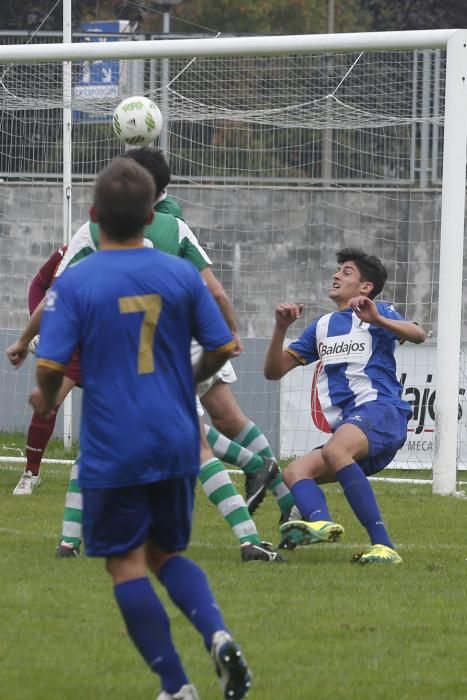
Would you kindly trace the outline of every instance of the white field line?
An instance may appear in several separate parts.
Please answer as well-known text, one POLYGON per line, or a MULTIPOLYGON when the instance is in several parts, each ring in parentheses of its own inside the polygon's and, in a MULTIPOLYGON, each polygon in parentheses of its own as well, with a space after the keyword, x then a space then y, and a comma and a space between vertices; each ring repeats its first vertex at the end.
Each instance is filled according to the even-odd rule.
MULTIPOLYGON (((378 476, 380 477, 369 477, 370 481, 381 483, 405 484, 418 485, 432 485, 432 479, 422 479, 390 477, 378 476)), ((0 456, 0 471, 17 471, 17 468, 10 465, 15 464, 26 464, 26 459, 22 457, 16 457, 0 456)), ((42 464, 51 465, 73 465, 75 460, 65 459, 50 459, 46 458, 42 460, 42 464)), ((227 469, 228 473, 235 476, 242 476, 243 472, 239 469, 227 469)), ((52 474, 58 474, 64 470, 51 469, 47 468, 47 473, 52 474)), ((459 481, 458 485, 467 485, 467 481, 459 481)))

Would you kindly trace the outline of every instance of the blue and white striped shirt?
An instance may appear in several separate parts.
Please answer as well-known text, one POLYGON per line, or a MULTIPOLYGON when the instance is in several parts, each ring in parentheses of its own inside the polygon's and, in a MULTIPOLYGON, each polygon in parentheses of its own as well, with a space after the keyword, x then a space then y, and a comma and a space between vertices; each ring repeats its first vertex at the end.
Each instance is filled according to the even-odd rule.
MULTIPOLYGON (((393 332, 380 326, 362 322, 349 306, 348 308, 323 315, 313 322, 303 333, 299 339, 289 345, 287 351, 294 355, 302 365, 306 365, 319 360, 321 368, 317 383, 318 398, 323 412, 332 429, 352 411, 363 403, 379 400, 388 402, 406 412, 411 413, 410 405, 401 399, 401 385, 397 379, 394 352, 397 337, 393 332)), ((384 317, 395 320, 406 320, 395 310, 394 305, 380 302, 376 304, 379 312, 384 317)))

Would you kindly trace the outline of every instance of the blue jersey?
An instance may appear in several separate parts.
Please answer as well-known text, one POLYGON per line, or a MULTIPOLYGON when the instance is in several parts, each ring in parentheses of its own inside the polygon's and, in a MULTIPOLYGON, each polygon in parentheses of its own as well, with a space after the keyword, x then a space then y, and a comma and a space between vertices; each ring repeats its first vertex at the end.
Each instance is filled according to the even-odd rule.
POLYGON ((216 304, 196 269, 188 262, 154 249, 135 248, 124 250, 105 250, 88 257, 66 272, 49 291, 42 320, 37 356, 39 365, 63 370, 76 347, 80 349, 81 381, 84 390, 80 439, 80 482, 85 487, 108 488, 140 484, 197 473, 199 469, 199 434, 193 374, 190 358, 190 344, 193 336, 208 352, 234 346, 232 336, 216 304))
MULTIPOLYGON (((386 401, 410 414, 411 410, 409 404, 401 399, 401 386, 397 379, 394 353, 397 336, 391 331, 379 326, 362 322, 350 308, 323 315, 311 324, 297 341, 293 342, 286 350, 292 354, 304 365, 320 360, 320 369, 316 387, 321 408, 332 429, 353 410, 364 403, 379 400, 386 401)), ((379 313, 386 318, 397 320, 405 320, 391 305, 379 302, 377 306, 379 313)))

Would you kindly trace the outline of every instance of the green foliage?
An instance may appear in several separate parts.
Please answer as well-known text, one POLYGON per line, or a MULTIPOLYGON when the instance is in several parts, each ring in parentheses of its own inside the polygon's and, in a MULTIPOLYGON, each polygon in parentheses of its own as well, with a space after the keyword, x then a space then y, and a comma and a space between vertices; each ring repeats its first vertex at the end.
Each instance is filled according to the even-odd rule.
MULTIPOLYGON (((231 629, 243 645, 254 675, 250 700, 269 700, 279 696, 296 700, 360 700, 364 698, 418 700, 460 700, 465 697, 465 620, 467 604, 464 588, 467 516, 464 500, 432 496, 428 486, 404 486, 377 482, 375 491, 405 564, 399 567, 359 567, 349 563, 352 553, 366 545, 366 536, 336 486, 326 488, 332 513, 347 528, 343 544, 308 547, 290 553, 288 565, 241 564, 237 543, 213 507, 199 491, 190 556, 205 567, 231 629)), ((20 472, 0 466, 0 507, 2 514, 2 633, 0 641, 2 697, 12 700, 58 700, 152 698, 157 694, 158 680, 149 672, 130 643, 114 602, 111 584, 102 562, 89 559, 57 560, 53 557, 59 534, 68 467, 44 466, 42 487, 32 497, 13 497, 11 493, 20 472)), ((217 680, 200 638, 158 587, 169 612, 173 632, 191 678, 204 698, 221 698, 217 680)), ((263 538, 277 541, 277 508, 270 497, 258 512, 257 523, 263 538)))
MULTIPOLYGON (((249 34, 286 34, 323 33, 327 31, 327 0, 321 0, 204 0, 186 0, 172 11, 173 29, 179 32, 198 32, 204 29, 215 32, 249 34), (194 24, 177 23, 177 17, 194 24)), ((467 8, 463 0, 393 0, 335 0, 335 32, 375 31, 459 27, 467 26, 467 8)), ((72 0, 73 25, 76 29, 81 22, 108 19, 127 19, 138 23, 140 31, 162 31, 161 12, 151 0, 142 0, 138 3, 121 0, 72 0)), ((26 0, 20 4, 15 0, 2 0, 1 6, 0 29, 23 29, 34 30, 47 18, 41 29, 60 30, 62 25, 61 3, 51 12, 53 5, 49 0, 26 0)))
MULTIPOLYGON (((289 34, 322 33, 327 31, 327 3, 322 0, 242 0, 234 3, 229 0, 196 0, 196 2, 187 1, 178 7, 174 13, 174 19, 178 16, 196 23, 212 30, 228 33, 259 34, 289 34)), ((360 9, 360 0, 344 0, 336 3, 335 32, 356 31, 356 26, 364 24, 360 9)))
POLYGON ((389 3, 385 0, 362 0, 362 6, 368 13, 371 18, 371 31, 432 29, 445 28, 462 28, 467 26, 467 7, 464 0, 444 0, 440 2, 436 0, 393 0, 389 3))

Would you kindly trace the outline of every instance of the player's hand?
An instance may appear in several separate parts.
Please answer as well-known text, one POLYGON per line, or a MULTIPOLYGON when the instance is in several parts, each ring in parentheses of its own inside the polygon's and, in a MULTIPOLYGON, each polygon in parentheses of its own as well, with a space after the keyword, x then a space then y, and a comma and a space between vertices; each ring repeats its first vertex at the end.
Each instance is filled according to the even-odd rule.
POLYGON ((275 314, 275 319, 277 327, 282 329, 286 329, 300 317, 304 306, 303 304, 285 303, 281 303, 276 307, 275 314))
POLYGON ((26 358, 29 351, 28 347, 28 343, 18 340, 6 349, 6 354, 11 364, 16 368, 20 367, 23 363, 26 358))
POLYGON ((349 305, 360 320, 366 323, 373 324, 378 322, 380 315, 374 301, 368 297, 364 296, 357 296, 349 300, 349 305))
POLYGON ((43 395, 39 388, 35 387, 31 392, 29 398, 29 403, 38 414, 43 418, 50 418, 55 415, 57 411, 55 407, 50 408, 50 406, 46 403, 43 395))
POLYGON ((235 347, 232 354, 232 357, 238 357, 244 350, 244 346, 237 331, 232 331, 233 339, 235 342, 235 347))

